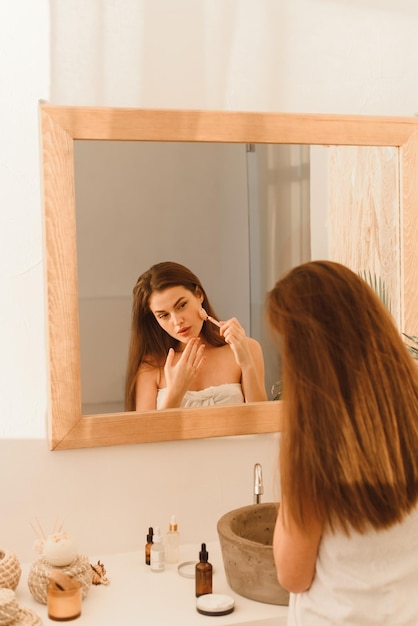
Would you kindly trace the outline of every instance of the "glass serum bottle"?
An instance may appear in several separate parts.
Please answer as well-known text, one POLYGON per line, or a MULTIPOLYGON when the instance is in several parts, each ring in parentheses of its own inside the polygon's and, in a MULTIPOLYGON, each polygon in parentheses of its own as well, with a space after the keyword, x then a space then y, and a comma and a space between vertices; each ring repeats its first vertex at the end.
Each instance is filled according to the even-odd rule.
POLYGON ((212 565, 208 561, 208 553, 206 549, 206 543, 201 543, 201 550, 199 553, 199 561, 195 567, 195 587, 196 597, 206 594, 212 594, 212 565))
POLYGON ((165 570, 165 549, 162 540, 160 532, 160 528, 156 525, 154 532, 153 539, 153 543, 151 547, 150 558, 150 563, 151 571, 156 572, 161 572, 165 570))
POLYGON ((150 565, 151 548, 153 544, 153 528, 149 527, 148 533, 146 538, 145 553, 145 564, 150 565))
POLYGON ((178 526, 177 521, 175 515, 172 515, 170 520, 169 529, 165 537, 165 553, 166 563, 174 564, 179 562, 179 556, 180 534, 178 530, 178 526))

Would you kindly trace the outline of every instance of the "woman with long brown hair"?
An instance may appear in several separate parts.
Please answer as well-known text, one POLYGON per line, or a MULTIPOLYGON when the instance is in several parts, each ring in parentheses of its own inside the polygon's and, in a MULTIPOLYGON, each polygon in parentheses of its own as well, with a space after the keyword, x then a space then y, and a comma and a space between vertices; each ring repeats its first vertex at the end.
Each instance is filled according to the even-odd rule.
POLYGON ((154 265, 139 277, 133 291, 132 323, 125 391, 125 411, 169 408, 239 403, 265 400, 263 355, 259 343, 246 335, 244 329, 236 318, 218 322, 201 282, 196 275, 183 265, 172 262, 164 262, 154 265))
POLYGON ((298 266, 277 282, 267 298, 267 315, 282 357, 283 407, 283 429, 280 447, 281 502, 274 537, 274 553, 279 582, 291 592, 288 624, 309 626, 386 624, 399 626, 418 624, 418 370, 387 310, 367 283, 345 266, 327 261, 315 261, 298 266))

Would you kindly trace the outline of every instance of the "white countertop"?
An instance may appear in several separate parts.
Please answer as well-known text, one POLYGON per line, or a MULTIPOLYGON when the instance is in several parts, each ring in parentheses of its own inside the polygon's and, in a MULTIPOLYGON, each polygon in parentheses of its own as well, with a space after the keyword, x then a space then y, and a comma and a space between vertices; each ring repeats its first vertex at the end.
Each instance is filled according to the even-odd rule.
MULTIPOLYGON (((82 604, 82 615, 73 622, 82 626, 160 626, 197 626, 212 623, 213 618, 197 613, 194 580, 180 576, 177 571, 177 565, 166 565, 165 572, 155 573, 144 563, 144 550, 135 552, 89 557, 90 562, 94 564, 99 560, 105 565, 110 584, 106 585, 92 586, 82 604)), ((235 599, 235 610, 230 615, 215 617, 215 626, 231 626, 241 624, 249 626, 268 626, 272 624, 282 626, 286 625, 287 607, 256 602, 245 598, 231 590, 226 581, 219 542, 208 543, 209 559, 213 566, 213 593, 227 594, 235 599)), ((16 594, 20 608, 31 608, 42 620, 44 625, 59 623, 48 618, 46 605, 39 604, 32 596, 27 585, 28 574, 31 564, 22 565, 22 574, 16 594)), ((200 546, 180 546, 180 562, 197 560, 200 546)))

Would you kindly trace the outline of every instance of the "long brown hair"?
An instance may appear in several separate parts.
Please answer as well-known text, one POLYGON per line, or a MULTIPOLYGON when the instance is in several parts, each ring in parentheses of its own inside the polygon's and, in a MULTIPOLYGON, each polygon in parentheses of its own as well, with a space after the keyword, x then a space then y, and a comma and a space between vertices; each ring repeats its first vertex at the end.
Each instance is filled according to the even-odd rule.
POLYGON ((304 527, 308 501, 321 521, 333 528, 337 526, 347 533, 353 528, 360 532, 388 527, 399 521, 412 509, 418 498, 418 370, 387 310, 367 283, 349 269, 339 264, 326 261, 304 263, 292 270, 276 284, 267 297, 267 316, 272 329, 279 339, 282 356, 283 394, 283 429, 280 452, 281 486, 290 514, 298 525, 304 527))
MULTIPOLYGON (((152 266, 149 270, 140 275, 133 290, 133 296, 131 330, 127 369, 125 380, 125 411, 135 410, 135 387, 138 370, 142 363, 148 363, 152 368, 163 367, 167 356, 168 350, 177 346, 178 342, 162 329, 149 307, 149 300, 154 291, 162 291, 170 287, 183 286, 196 296, 200 293, 203 297, 202 306, 209 315, 217 317, 208 299, 204 289, 198 277, 186 267, 174 262, 162 262, 152 266)), ((219 331, 211 324, 204 324, 201 333, 205 340, 211 345, 218 347, 226 345, 224 339, 219 335, 219 331)))

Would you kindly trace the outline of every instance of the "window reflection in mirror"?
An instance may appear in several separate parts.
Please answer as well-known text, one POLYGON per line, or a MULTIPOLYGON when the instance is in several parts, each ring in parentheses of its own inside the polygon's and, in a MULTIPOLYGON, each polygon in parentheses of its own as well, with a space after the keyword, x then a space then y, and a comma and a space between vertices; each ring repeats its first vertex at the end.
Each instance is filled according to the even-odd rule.
POLYGON ((266 367, 266 390, 269 399, 274 399, 271 390, 278 377, 279 362, 264 320, 264 297, 280 273, 311 257, 310 198, 310 146, 152 142, 76 141, 74 145, 81 363, 83 414, 123 412, 124 380, 129 339, 133 287, 139 275, 153 264, 165 260, 176 261, 189 267, 199 276, 220 318, 238 317, 247 332, 262 344, 266 367))

